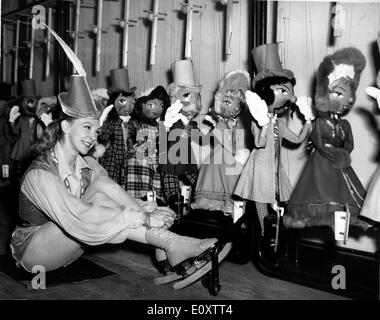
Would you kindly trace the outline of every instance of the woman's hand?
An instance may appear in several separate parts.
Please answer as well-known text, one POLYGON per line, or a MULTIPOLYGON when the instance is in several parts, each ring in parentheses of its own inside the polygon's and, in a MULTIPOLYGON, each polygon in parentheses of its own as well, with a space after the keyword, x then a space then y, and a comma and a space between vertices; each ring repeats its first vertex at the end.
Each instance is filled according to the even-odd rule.
POLYGON ((148 215, 150 215, 150 227, 165 228, 170 228, 173 224, 175 220, 176 216, 176 214, 174 211, 167 207, 158 207, 148 215))
POLYGON ((158 206, 156 202, 150 201, 145 201, 139 204, 141 205, 141 206, 145 212, 150 213, 154 211, 154 210, 158 208, 158 206))

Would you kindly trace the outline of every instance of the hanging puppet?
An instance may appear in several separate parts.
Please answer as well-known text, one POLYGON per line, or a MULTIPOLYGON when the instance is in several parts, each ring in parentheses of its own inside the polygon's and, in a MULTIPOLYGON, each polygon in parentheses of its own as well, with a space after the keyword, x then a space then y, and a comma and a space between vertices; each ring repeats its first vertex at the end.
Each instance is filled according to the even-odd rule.
POLYGON ((356 91, 359 84, 360 76, 366 64, 365 58, 361 52, 354 48, 344 48, 331 55, 326 56, 320 65, 317 74, 315 102, 317 116, 310 136, 313 149, 291 197, 288 204, 288 214, 284 216, 284 223, 286 227, 302 228, 306 226, 334 226, 334 212, 350 210, 350 224, 366 224, 357 219, 358 214, 361 208, 365 194, 365 190, 351 166, 350 154, 354 147, 354 143, 350 123, 342 118, 354 105, 356 98, 356 91))
POLYGON ((159 165, 158 169, 162 175, 165 196, 168 204, 173 210, 177 211, 178 202, 180 202, 180 191, 181 185, 193 186, 196 181, 198 173, 198 168, 195 156, 191 147, 192 135, 199 131, 197 122, 193 120, 199 113, 202 107, 201 102, 201 86, 196 81, 193 64, 191 60, 180 60, 172 64, 173 81, 168 87, 168 93, 171 98, 171 105, 166 112, 164 125, 168 133, 165 140, 167 147, 160 149, 159 165))
MULTIPOLYGON (((368 189, 366 197, 364 201, 362 209, 360 213, 360 216, 371 219, 371 220, 376 222, 380 222, 380 166, 376 171, 372 179, 368 189)), ((380 108, 380 70, 377 76, 377 82, 376 80, 377 87, 370 87, 366 88, 366 93, 372 97, 376 99, 379 110, 380 108)))
POLYGON ((108 145, 104 154, 99 160, 99 163, 106 169, 110 177, 121 186, 125 189, 126 181, 126 163, 125 159, 128 150, 132 147, 135 142, 135 137, 136 133, 134 124, 131 116, 135 103, 135 93, 136 87, 130 87, 129 82, 128 70, 125 68, 123 69, 114 69, 110 71, 112 86, 110 95, 109 106, 104 110, 101 121, 102 128, 98 140, 102 144, 108 145))
POLYGON ((37 103, 36 114, 37 118, 38 118, 43 122, 45 127, 47 127, 50 123, 58 118, 60 111, 60 109, 57 104, 57 98, 56 96, 52 96, 50 97, 43 97, 39 99, 37 103))
POLYGON ((37 138, 41 136, 44 128, 42 121, 36 116, 37 100, 35 81, 31 79, 21 81, 22 94, 19 100, 20 106, 16 105, 12 107, 9 115, 9 119, 16 141, 11 152, 11 159, 15 160, 19 176, 23 174, 33 159, 33 155, 31 147, 37 138))
POLYGON ((156 200, 161 205, 166 203, 162 186, 161 175, 157 170, 158 164, 158 151, 159 147, 158 143, 159 135, 159 120, 164 120, 164 116, 170 104, 170 98, 165 89, 161 86, 157 86, 150 93, 146 93, 136 100, 136 104, 134 109, 136 130, 136 142, 131 149, 128 150, 127 156, 126 173, 127 179, 125 189, 129 194, 138 199, 147 200, 147 192, 153 192, 156 200))
POLYGON ((10 109, 8 106, 12 104, 11 89, 11 85, 7 83, 3 82, 0 85, 0 187, 9 184, 8 178, 10 177, 12 171, 10 157, 11 150, 14 143, 14 139, 12 135, 11 129, 8 122, 10 109))
POLYGON ((292 188, 288 177, 282 165, 280 156, 282 140, 284 139, 297 144, 301 143, 307 136, 310 130, 312 116, 311 107, 305 98, 297 105, 307 121, 299 135, 294 134, 288 127, 284 116, 289 109, 293 107, 297 99, 294 94, 294 86, 296 81, 292 71, 282 68, 278 53, 276 44, 266 44, 252 50, 253 58, 258 72, 252 83, 252 88, 256 92, 246 91, 246 101, 253 119, 251 127, 254 138, 255 147, 252 151, 239 178, 234 194, 246 200, 254 201, 262 230, 264 234, 264 219, 268 214, 268 204, 276 210, 289 199, 292 188))
POLYGON ((251 80, 248 72, 240 70, 235 70, 226 74, 219 83, 218 90, 215 95, 215 103, 211 111, 211 115, 205 116, 215 127, 210 131, 209 136, 204 140, 209 141, 213 136, 215 146, 200 168, 194 196, 195 201, 192 205, 193 208, 198 209, 215 210, 222 211, 228 214, 233 214, 234 201, 233 196, 233 192, 242 169, 250 153, 249 149, 246 148, 246 140, 244 132, 244 125, 242 120, 239 116, 245 105, 245 92, 249 89, 251 80))

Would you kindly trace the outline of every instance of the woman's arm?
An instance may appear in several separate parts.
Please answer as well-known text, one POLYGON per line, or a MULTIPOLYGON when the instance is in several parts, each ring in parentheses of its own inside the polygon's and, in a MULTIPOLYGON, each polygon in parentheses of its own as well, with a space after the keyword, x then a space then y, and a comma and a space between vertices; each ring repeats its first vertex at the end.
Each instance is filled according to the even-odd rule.
POLYGON ((94 202, 89 203, 76 197, 68 192, 61 180, 51 173, 40 169, 36 169, 30 171, 26 176, 20 190, 26 195, 28 199, 58 225, 68 233, 80 241, 90 245, 97 245, 109 242, 113 242, 116 238, 120 242, 125 240, 127 236, 129 228, 137 228, 142 226, 144 219, 143 209, 138 210, 138 206, 132 208, 123 206, 117 208, 113 208, 94 202), (119 237, 122 232, 125 236, 119 237))

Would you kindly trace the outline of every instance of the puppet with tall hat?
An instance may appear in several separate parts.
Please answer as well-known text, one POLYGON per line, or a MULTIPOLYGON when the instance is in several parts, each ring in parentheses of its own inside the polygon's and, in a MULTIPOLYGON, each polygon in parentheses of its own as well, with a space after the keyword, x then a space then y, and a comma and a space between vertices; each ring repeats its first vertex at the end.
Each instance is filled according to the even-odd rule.
POLYGON ((112 86, 110 90, 110 97, 101 119, 101 133, 98 138, 99 141, 107 146, 105 153, 99 160, 100 164, 105 168, 112 179, 124 188, 126 185, 126 158, 128 151, 134 145, 136 138, 136 130, 133 118, 131 118, 135 104, 135 93, 136 87, 130 87, 128 69, 123 68, 119 69, 111 69, 110 75, 112 86))
POLYGON ((215 95, 214 105, 211 109, 210 114, 206 116, 205 120, 214 124, 214 127, 209 133, 205 140, 208 142, 212 137, 214 140, 214 147, 208 156, 201 165, 199 171, 192 208, 212 210, 213 211, 222 211, 228 214, 233 214, 234 201, 233 196, 233 192, 242 169, 251 151, 247 147, 247 141, 245 133, 244 121, 240 117, 241 113, 245 107, 245 92, 250 88, 251 80, 248 72, 241 70, 234 70, 225 74, 219 82, 218 89, 215 95))
POLYGON ((254 119, 251 125, 255 146, 248 159, 237 183, 234 194, 246 200, 254 201, 262 230, 264 234, 264 219, 269 213, 269 206, 276 210, 288 200, 292 190, 290 182, 281 162, 281 145, 283 139, 299 144, 306 138, 310 130, 312 116, 310 104, 306 98, 302 98, 298 105, 301 112, 305 116, 306 123, 298 136, 287 127, 286 121, 283 116, 289 109, 293 107, 297 99, 294 94, 295 77, 292 71, 282 68, 276 44, 264 44, 252 50, 253 59, 256 67, 257 73, 252 82, 253 93, 248 90, 245 95, 250 112, 254 119))
POLYGON ((354 106, 356 98, 356 91, 359 84, 360 76, 365 66, 366 62, 364 55, 357 48, 343 48, 325 57, 319 66, 317 74, 315 102, 317 114, 310 136, 312 144, 312 152, 302 172, 288 204, 288 212, 284 217, 284 224, 288 227, 301 228, 309 226, 334 226, 334 211, 347 211, 351 212, 350 223, 367 227, 369 226, 358 218, 365 194, 365 190, 351 166, 350 154, 354 147, 354 142, 350 124, 347 120, 341 118, 354 106))
POLYGON ((36 115, 38 97, 37 96, 35 83, 33 79, 27 79, 22 81, 21 82, 21 94, 19 98, 19 104, 12 107, 9 114, 9 121, 16 141, 11 152, 11 158, 15 163, 18 169, 18 173, 20 178, 32 161, 34 156, 32 152, 32 146, 41 135, 45 126, 43 123, 36 115))
POLYGON ((199 113, 202 107, 201 100, 201 91, 202 87, 197 81, 192 60, 180 60, 172 63, 173 82, 169 84, 167 91, 171 99, 171 105, 168 109, 165 115, 164 125, 168 133, 167 148, 160 148, 160 163, 158 169, 162 174, 165 196, 170 207, 175 210, 180 200, 181 185, 194 186, 198 173, 198 168, 195 156, 191 146, 192 136, 195 132, 199 132, 198 124, 194 119, 199 113))

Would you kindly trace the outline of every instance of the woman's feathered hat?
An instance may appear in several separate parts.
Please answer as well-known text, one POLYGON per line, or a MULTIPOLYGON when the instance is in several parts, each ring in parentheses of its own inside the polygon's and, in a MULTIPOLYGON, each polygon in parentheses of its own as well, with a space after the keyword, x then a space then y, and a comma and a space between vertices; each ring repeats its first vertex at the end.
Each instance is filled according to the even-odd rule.
POLYGON ((71 75, 67 90, 67 92, 58 93, 58 99, 61 105, 63 112, 67 115, 76 118, 84 118, 99 119, 102 111, 96 106, 86 79, 86 73, 80 60, 66 43, 61 39, 57 33, 45 24, 46 28, 49 30, 59 43, 74 66, 78 74, 71 75))

